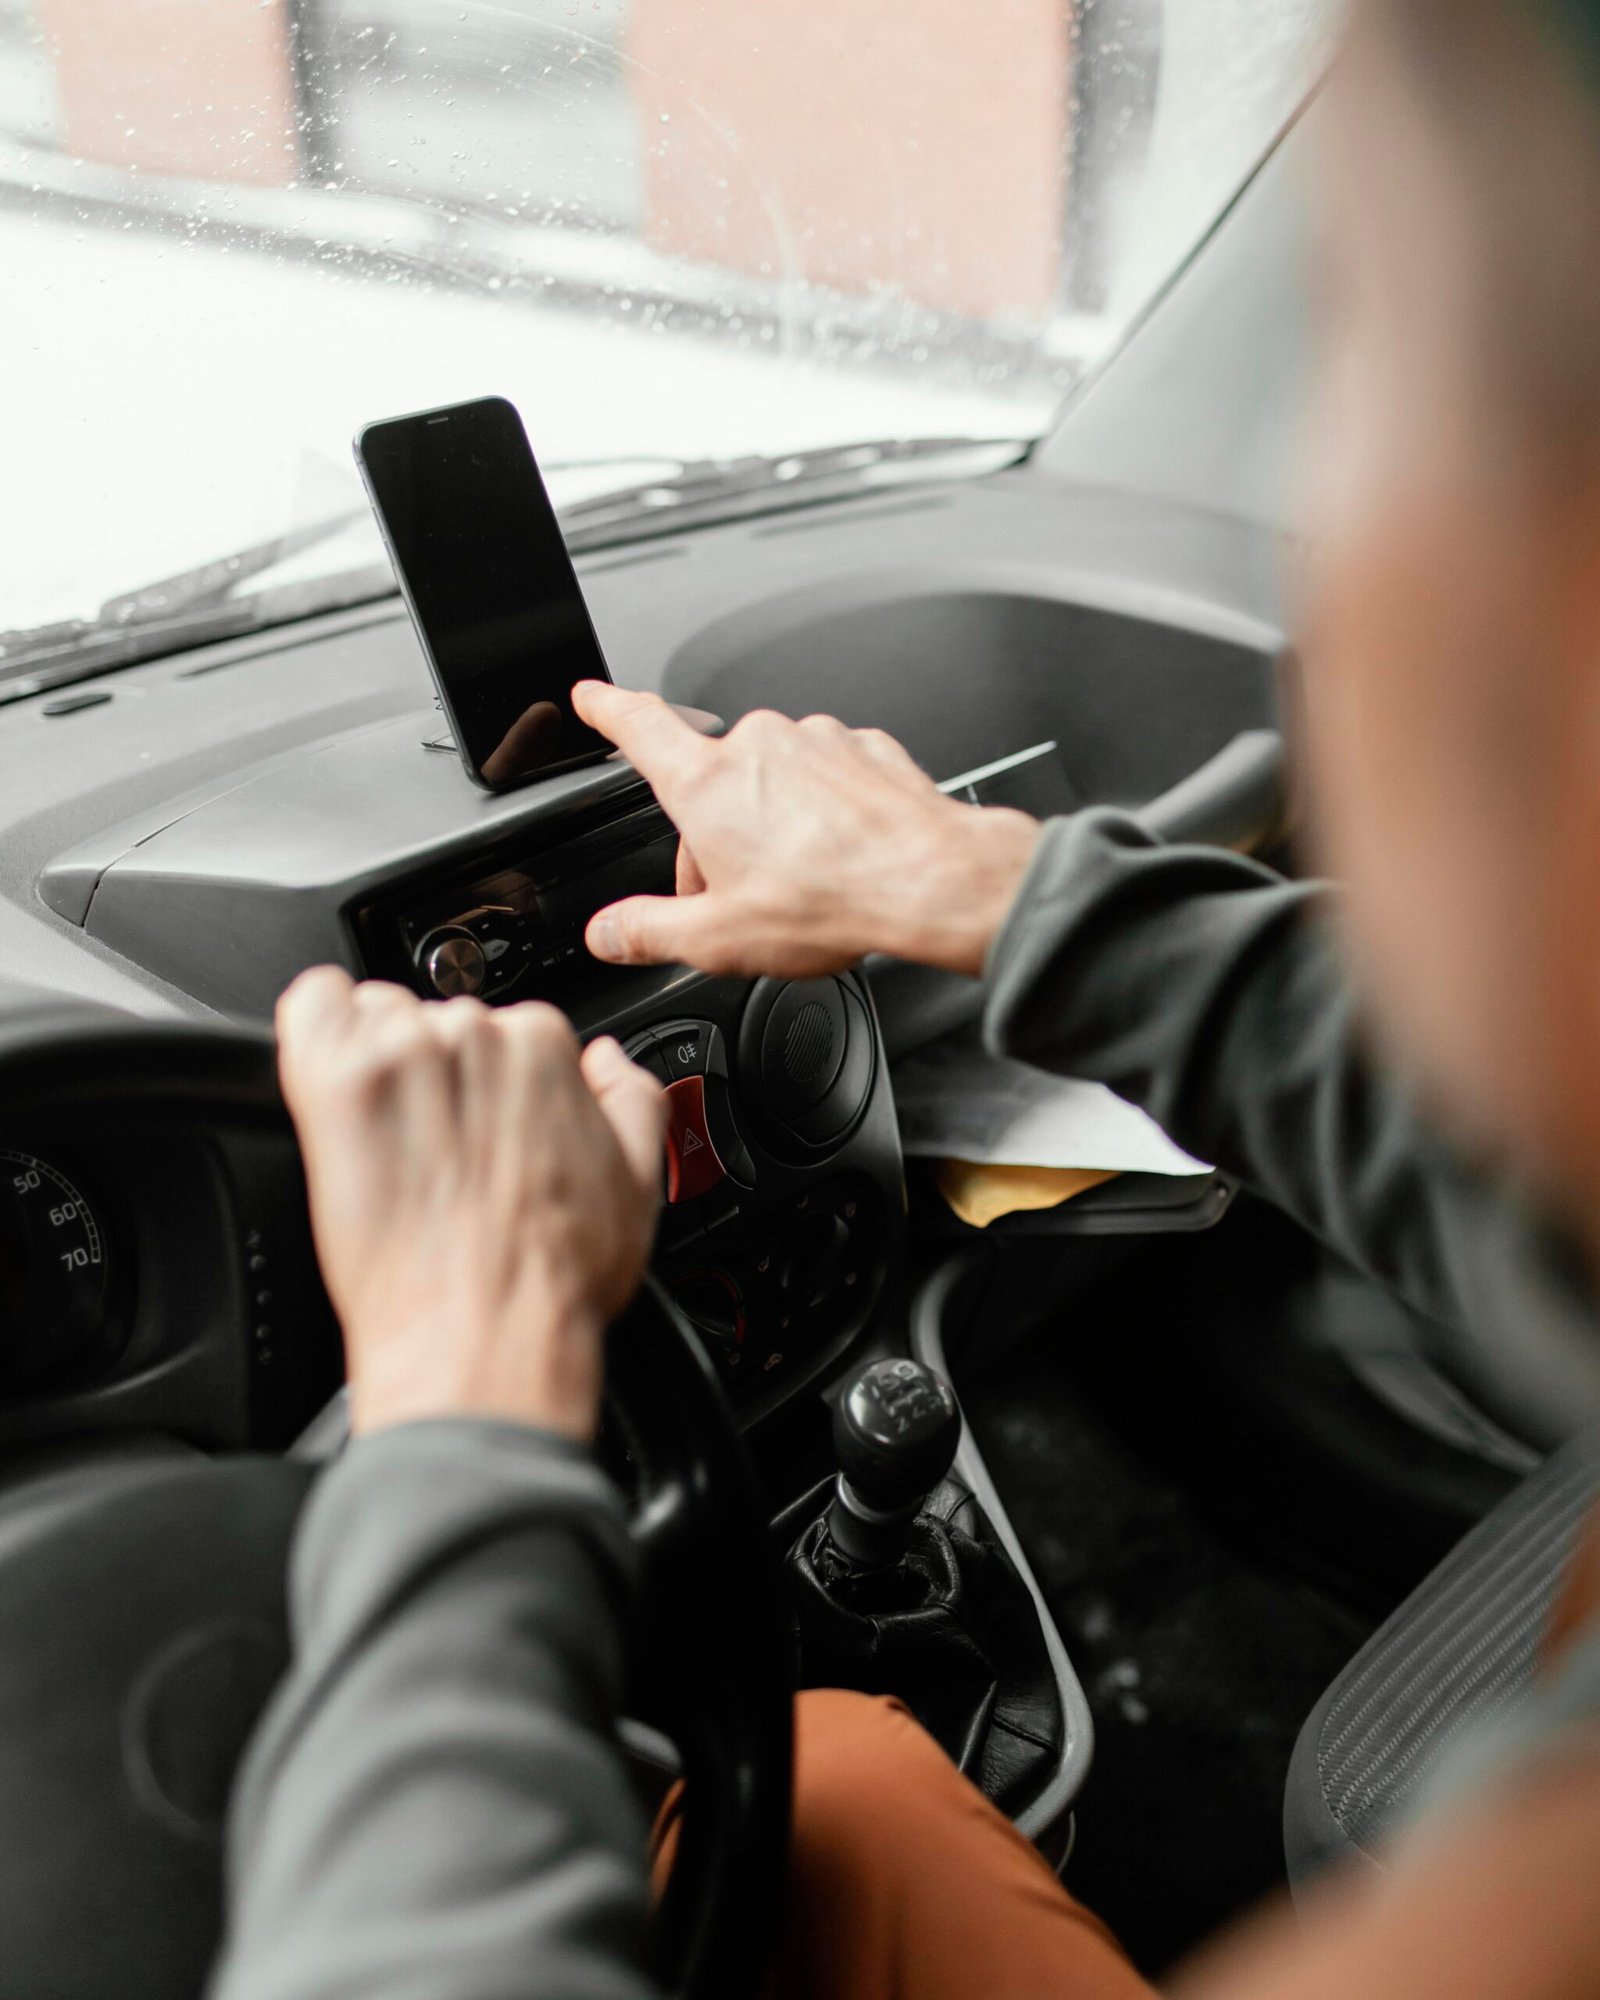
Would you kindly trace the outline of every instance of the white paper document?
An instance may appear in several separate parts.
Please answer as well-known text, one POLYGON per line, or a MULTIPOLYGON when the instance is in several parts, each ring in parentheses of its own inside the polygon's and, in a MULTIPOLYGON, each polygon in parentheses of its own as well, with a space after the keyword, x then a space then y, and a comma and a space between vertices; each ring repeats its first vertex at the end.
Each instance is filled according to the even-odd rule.
POLYGON ((1147 1115, 1098 1083, 1052 1077, 1019 1062, 991 1056, 969 1043, 943 1042, 913 1053, 893 1066, 893 1085, 904 1150, 908 1156, 952 1157, 986 1165, 1025 1165, 1185 1176, 1211 1171, 1178 1148, 1147 1115))

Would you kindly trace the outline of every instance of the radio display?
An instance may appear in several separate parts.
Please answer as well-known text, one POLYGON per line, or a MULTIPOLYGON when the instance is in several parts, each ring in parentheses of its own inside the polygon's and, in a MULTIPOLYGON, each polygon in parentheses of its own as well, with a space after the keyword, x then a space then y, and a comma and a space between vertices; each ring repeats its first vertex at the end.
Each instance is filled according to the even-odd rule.
POLYGON ((673 893, 678 835, 653 805, 510 867, 505 866, 411 898, 400 906, 369 910, 356 920, 371 973, 399 978, 429 997, 475 994, 491 1002, 562 997, 617 972, 590 959, 583 942, 584 927, 597 909, 628 895, 673 893))

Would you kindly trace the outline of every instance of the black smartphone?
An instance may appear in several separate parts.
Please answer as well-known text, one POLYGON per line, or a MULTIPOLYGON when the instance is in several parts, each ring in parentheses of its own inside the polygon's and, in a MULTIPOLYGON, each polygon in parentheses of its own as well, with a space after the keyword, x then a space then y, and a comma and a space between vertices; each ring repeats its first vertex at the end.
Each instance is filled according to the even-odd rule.
POLYGON ((610 754, 612 745, 573 714, 570 689, 581 678, 611 678, 519 412, 507 399, 493 397, 372 423, 357 438, 354 453, 466 771, 482 787, 497 792, 610 754))

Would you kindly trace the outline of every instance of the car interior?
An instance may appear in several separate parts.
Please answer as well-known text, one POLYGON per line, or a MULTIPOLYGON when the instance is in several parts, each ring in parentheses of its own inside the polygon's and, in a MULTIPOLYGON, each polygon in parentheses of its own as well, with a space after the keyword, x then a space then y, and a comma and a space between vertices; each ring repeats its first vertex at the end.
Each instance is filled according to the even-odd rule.
MULTIPOLYGON (((551 1000, 585 1037, 612 1033, 667 1089, 673 1123, 651 1285, 614 1335, 603 1456, 632 1499, 643 1559, 626 1738, 647 1795, 684 1769, 694 1810, 657 1949, 683 1991, 729 1994, 748 1984, 781 1867, 790 1691, 839 1684, 899 1694, 1154 1977, 1247 1906, 1351 1852, 1368 1859, 1440 1740, 1528 1674, 1532 1648, 1467 1587, 1553 1575, 1589 1487, 1482 1373, 1452 1374, 1430 1327, 1218 1171, 1121 1172, 1062 1202, 972 1221, 951 1204, 935 1151, 903 1145, 896 1079, 979 1064, 980 983, 874 959, 837 978, 743 981, 592 961, 584 923, 620 894, 671 889, 676 836, 645 782, 619 756, 498 794, 474 789, 445 744, 416 635, 380 561, 319 606, 292 567, 311 544, 302 526, 124 599, 120 617, 47 623, 1 601, 0 1000, 0 1566, 0 1799, 38 1828, 2 1897, 10 1993, 109 1994, 134 1953, 142 1995, 198 1994, 216 1941, 222 1811, 241 1743, 283 1663, 281 1555, 306 1484, 344 1438, 339 1337, 319 1276, 267 1024, 284 984, 321 961, 433 996, 551 1000), (929 1623, 905 1517, 912 1502, 970 1549, 929 1623), (913 1396, 915 1421, 888 1451, 869 1420, 884 1381, 913 1396), (209 1505, 205 1475, 243 1460, 286 1474, 209 1505), (93 1884, 93 1922, 65 1924, 62 1873, 93 1884), (817 1559, 829 1521, 856 1564, 817 1559), (864 1508, 840 1521, 840 1476, 864 1508)), ((1318 110, 1298 100, 1191 244, 1026 436, 906 438, 892 410, 849 452, 797 444, 782 473, 685 463, 559 504, 584 594, 615 678, 728 726, 757 707, 886 729, 956 795, 1049 816, 1114 803, 1167 839, 1216 842, 1296 873, 1293 461, 1307 357, 1304 188, 1318 110)), ((349 43, 365 13, 303 9, 349 43)), ((59 52, 76 32, 66 7, 38 11, 59 52)), ((1107 253, 1080 216, 1079 274, 1107 253)))

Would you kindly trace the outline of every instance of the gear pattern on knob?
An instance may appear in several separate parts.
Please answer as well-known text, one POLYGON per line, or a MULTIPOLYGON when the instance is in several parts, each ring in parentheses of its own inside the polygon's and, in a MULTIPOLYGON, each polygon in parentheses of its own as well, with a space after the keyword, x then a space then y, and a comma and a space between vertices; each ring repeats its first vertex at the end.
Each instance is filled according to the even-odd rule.
POLYGON ((845 1390, 834 1410, 833 1439, 841 1473, 855 1496, 875 1509, 893 1511, 919 1502, 948 1471, 959 1443, 961 1427, 960 1409, 948 1384, 932 1370, 907 1357, 870 1363, 845 1390))

